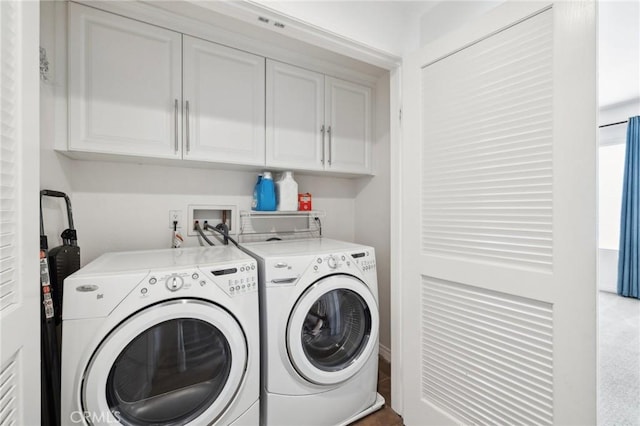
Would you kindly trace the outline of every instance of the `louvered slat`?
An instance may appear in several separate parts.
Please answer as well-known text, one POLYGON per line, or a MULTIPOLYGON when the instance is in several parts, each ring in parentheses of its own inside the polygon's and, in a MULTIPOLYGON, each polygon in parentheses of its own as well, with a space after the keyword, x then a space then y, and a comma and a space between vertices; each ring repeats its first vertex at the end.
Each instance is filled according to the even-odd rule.
POLYGON ((16 196, 17 169, 16 165, 18 148, 16 116, 18 112, 17 98, 18 76, 17 62, 16 5, 11 1, 3 1, 0 6, 2 9, 0 15, 2 31, 1 49, 2 53, 2 61, 0 67, 0 88, 1 92, 0 115, 0 126, 3 132, 0 141, 0 220, 0 294, 0 312, 17 302, 17 288, 15 269, 18 261, 15 248, 16 241, 15 236, 16 221, 19 219, 16 214, 16 196))
POLYGON ((0 425, 11 425, 16 424, 17 418, 18 381, 17 381, 16 377, 18 369, 18 360, 14 358, 10 360, 7 364, 0 367, 0 425))
POLYGON ((450 410, 467 422, 475 424, 553 424, 553 313, 551 304, 423 276, 421 291, 422 315, 421 321, 423 393, 424 397, 450 410))
POLYGON ((552 271, 553 165, 552 134, 553 123, 552 46, 552 14, 542 14, 518 25, 518 31, 489 38, 470 49, 466 49, 446 58, 446 66, 438 62, 426 66, 423 73, 423 97, 424 101, 422 187, 422 253, 478 262, 490 262, 512 267, 552 271))

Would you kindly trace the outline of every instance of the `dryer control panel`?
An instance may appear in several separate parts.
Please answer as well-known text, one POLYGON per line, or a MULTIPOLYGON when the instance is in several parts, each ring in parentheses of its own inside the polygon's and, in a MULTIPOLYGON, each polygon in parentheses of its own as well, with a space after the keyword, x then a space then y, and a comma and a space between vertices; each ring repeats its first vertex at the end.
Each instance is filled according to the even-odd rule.
POLYGON ((338 253, 319 255, 315 257, 311 267, 313 272, 320 275, 337 272, 348 272, 350 268, 357 268, 367 275, 376 275, 376 267, 375 254, 371 248, 363 251, 354 252, 338 253))
POLYGON ((330 273, 336 270, 351 266, 350 265, 352 259, 348 257, 348 255, 341 253, 337 254, 321 255, 316 257, 313 267, 313 271, 318 271, 326 273, 330 273))
POLYGON ((369 250, 364 250, 366 251, 351 253, 340 253, 318 256, 315 260, 313 267, 314 271, 327 272, 331 272, 345 267, 349 267, 354 264, 360 267, 363 272, 375 271, 376 267, 375 254, 369 250))

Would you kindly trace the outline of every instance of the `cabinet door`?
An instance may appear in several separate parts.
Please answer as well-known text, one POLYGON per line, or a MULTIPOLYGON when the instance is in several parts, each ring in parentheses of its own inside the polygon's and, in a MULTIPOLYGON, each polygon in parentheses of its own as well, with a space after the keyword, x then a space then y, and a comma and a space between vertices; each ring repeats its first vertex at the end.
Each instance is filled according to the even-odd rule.
POLYGON ((372 125, 371 112, 371 88, 335 78, 326 77, 326 99, 325 110, 327 130, 326 156, 327 160, 327 170, 344 172, 371 173, 371 129, 372 125))
POLYGON ((267 60, 267 101, 266 166, 312 170, 323 170, 325 161, 324 152, 324 75, 278 62, 267 60))
POLYGON ((69 150, 170 158, 180 158, 181 152, 179 144, 180 124, 178 107, 181 99, 181 34, 69 2, 69 150))
POLYGON ((185 118, 184 159, 255 165, 264 165, 265 139, 265 58, 185 35, 183 43, 184 67, 184 108, 185 118))

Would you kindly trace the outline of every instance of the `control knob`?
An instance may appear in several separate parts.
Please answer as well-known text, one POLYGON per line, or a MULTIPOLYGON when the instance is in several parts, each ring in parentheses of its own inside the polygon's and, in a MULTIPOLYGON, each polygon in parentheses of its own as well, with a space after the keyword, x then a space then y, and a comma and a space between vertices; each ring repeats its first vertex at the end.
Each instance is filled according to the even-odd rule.
POLYGON ((179 290, 183 285, 183 279, 180 277, 176 275, 172 275, 167 279, 166 284, 167 289, 173 292, 179 290))
POLYGON ((331 256, 327 259, 327 265, 328 265, 330 269, 336 269, 337 265, 337 261, 336 261, 335 257, 331 256))

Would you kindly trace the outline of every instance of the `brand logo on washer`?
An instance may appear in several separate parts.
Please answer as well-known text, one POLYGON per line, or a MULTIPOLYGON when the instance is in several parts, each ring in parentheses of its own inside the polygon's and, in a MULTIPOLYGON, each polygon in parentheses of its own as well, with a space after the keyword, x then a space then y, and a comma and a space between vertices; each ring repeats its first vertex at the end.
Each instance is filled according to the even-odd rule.
POLYGON ((88 284, 86 285, 81 285, 77 287, 76 286, 76 291, 83 292, 91 292, 95 291, 99 289, 99 287, 98 285, 88 284))

